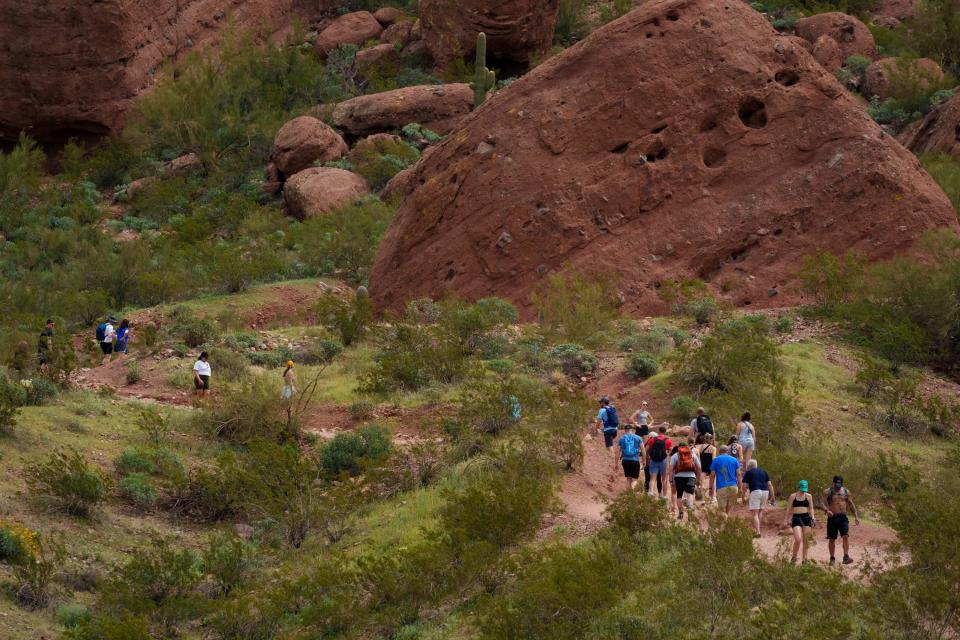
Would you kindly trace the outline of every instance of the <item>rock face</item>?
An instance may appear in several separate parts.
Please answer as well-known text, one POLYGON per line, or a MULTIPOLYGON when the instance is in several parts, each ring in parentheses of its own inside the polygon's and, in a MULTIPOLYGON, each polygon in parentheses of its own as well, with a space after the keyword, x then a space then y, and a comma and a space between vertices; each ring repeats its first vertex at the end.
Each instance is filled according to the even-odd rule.
POLYGON ((839 45, 836 40, 827 35, 820 36, 813 44, 812 52, 813 57, 825 68, 831 72, 835 72, 843 66, 843 59, 839 45))
POLYGON ((342 169, 329 167, 316 167, 299 172, 286 182, 284 188, 284 198, 289 214, 299 219, 303 219, 324 214, 350 203, 369 193, 369 188, 365 180, 358 175, 342 169))
POLYGON ((333 129, 318 119, 310 116, 300 116, 284 124, 276 134, 272 156, 272 161, 284 177, 289 177, 303 170, 313 166, 315 162, 325 163, 340 158, 347 153, 348 147, 341 136, 333 129))
POLYGON ((314 48, 320 55, 325 56, 340 44, 351 44, 360 45, 370 39, 378 39, 384 28, 370 12, 359 11, 342 15, 320 32, 314 44, 314 48))
POLYGON ((470 61, 475 51, 477 33, 483 31, 487 36, 487 55, 495 61, 507 61, 526 65, 535 56, 550 48, 559 7, 559 0, 422 0, 419 4, 424 40, 436 64, 442 68, 459 56, 470 61))
POLYGON ((890 57, 878 60, 869 65, 865 70, 862 89, 862 94, 868 97, 876 95, 882 100, 889 97, 891 78, 898 73, 904 74, 911 82, 915 81, 925 88, 929 89, 942 83, 944 78, 943 71, 935 61, 927 58, 908 60, 890 57))
POLYGON ((904 146, 917 154, 926 153, 944 153, 952 155, 960 155, 960 94, 932 110, 922 121, 913 124, 906 128, 898 138, 904 146))
POLYGON ((795 25, 796 35, 814 44, 822 36, 827 35, 838 43, 842 60, 845 61, 849 56, 858 55, 872 59, 876 57, 876 45, 872 34, 866 25, 856 18, 840 12, 830 12, 816 15, 798 20, 795 25))
POLYGON ((408 299, 456 292, 469 300, 494 294, 512 300, 531 318, 530 293, 549 272, 570 269, 616 273, 627 310, 649 315, 666 309, 655 292, 666 279, 703 278, 717 294, 735 303, 754 307, 797 302, 790 286, 803 257, 822 249, 840 252, 854 249, 876 260, 906 250, 927 227, 959 227, 951 203, 910 153, 887 135, 794 37, 782 36, 745 3, 704 0, 651 0, 497 93, 465 119, 455 134, 427 152, 392 192, 414 189, 403 201, 381 245, 371 276, 371 295, 378 308, 400 310, 408 299))
POLYGON ((400 65, 400 55, 395 45, 388 43, 378 45, 372 46, 357 52, 356 59, 356 63, 358 70, 363 71, 367 70, 371 67, 387 64, 400 65))
POLYGON ((261 31, 262 36, 289 24, 300 0, 45 0, 41 2, 0 1, 0 138, 15 139, 22 128, 41 140, 63 141, 72 136, 83 138, 118 131, 135 97, 154 82, 156 69, 167 60, 217 40, 227 24, 261 31))
POLYGON ((449 133, 464 116, 468 114, 473 103, 473 92, 468 84, 457 84, 413 86, 385 92, 357 97, 338 104, 333 113, 333 123, 342 130, 353 135, 362 135, 393 130, 414 122, 440 133, 449 133))

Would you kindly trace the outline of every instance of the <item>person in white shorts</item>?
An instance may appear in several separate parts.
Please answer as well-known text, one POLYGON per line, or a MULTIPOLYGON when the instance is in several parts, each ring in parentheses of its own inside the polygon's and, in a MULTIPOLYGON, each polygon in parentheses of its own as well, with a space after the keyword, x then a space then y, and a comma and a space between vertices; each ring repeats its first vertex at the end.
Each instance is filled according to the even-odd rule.
POLYGON ((753 523, 757 538, 761 536, 761 513, 767 503, 775 504, 775 494, 774 487, 766 471, 759 467, 756 459, 752 459, 747 462, 747 470, 742 479, 742 489, 745 501, 748 502, 748 507, 753 519, 753 523))

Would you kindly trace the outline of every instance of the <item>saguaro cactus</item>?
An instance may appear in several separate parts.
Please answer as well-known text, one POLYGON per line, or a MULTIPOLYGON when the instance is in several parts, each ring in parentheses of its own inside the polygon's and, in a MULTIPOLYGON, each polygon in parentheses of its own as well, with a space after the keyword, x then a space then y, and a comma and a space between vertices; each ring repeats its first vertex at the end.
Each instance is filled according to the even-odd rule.
POLYGON ((477 37, 475 67, 475 75, 473 83, 472 82, 475 95, 474 106, 479 106, 484 102, 487 92, 495 86, 496 80, 495 72, 486 67, 486 33, 480 32, 477 37))

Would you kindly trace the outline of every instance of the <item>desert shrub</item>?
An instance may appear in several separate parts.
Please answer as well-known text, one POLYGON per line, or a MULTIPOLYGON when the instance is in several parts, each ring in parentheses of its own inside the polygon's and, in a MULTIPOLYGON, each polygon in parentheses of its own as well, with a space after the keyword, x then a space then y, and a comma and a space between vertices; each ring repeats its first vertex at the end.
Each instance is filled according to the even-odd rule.
POLYGON ((118 473, 122 475, 130 473, 152 473, 156 470, 156 466, 150 454, 143 449, 126 449, 114 460, 114 465, 118 473))
POLYGON ((637 491, 625 491, 615 498, 607 507, 605 511, 605 518, 614 530, 612 535, 616 538, 624 534, 633 537, 637 537, 660 530, 668 525, 670 521, 670 513, 664 509, 662 503, 657 499, 637 491))
POLYGON ((661 298, 670 305, 672 314, 692 317, 699 325, 706 325, 712 322, 719 315, 720 309, 719 305, 709 291, 705 283, 700 280, 687 280, 683 281, 665 281, 657 292, 661 298))
POLYGON ((581 344, 588 347, 596 347, 601 345, 614 320, 619 314, 620 303, 616 294, 616 281, 612 276, 603 274, 586 274, 578 272, 552 273, 531 297, 540 314, 542 327, 549 340, 581 344))
POLYGON ((438 321, 446 331, 457 338, 466 350, 476 353, 483 351, 491 332, 500 331, 518 320, 518 312, 512 304, 500 298, 491 297, 481 299, 473 304, 467 304, 454 298, 447 299, 441 304, 438 321))
POLYGON ((20 408, 25 402, 25 392, 20 386, 10 381, 4 376, 0 374, 0 434, 9 434, 17 423, 17 419, 20 413, 20 408))
POLYGON ((162 445, 167 439, 170 432, 170 428, 167 417, 155 409, 150 407, 141 409, 137 421, 137 425, 140 430, 147 438, 149 442, 158 447, 162 445))
POLYGON ((659 364, 654 356, 645 352, 636 352, 629 356, 626 368, 628 375, 636 379, 644 379, 655 375, 659 370, 659 364))
POLYGON ((158 500, 157 492, 152 483, 150 477, 147 473, 139 472, 133 472, 123 477, 118 484, 119 492, 122 497, 133 505, 140 508, 148 508, 154 505, 158 500))
POLYGON ((58 392, 55 386, 49 379, 42 377, 35 377, 28 380, 28 384, 23 385, 26 391, 25 404, 31 406, 40 406, 56 398, 58 392))
POLYGON ((0 523, 0 562, 5 562, 11 564, 19 564, 39 552, 36 532, 20 525, 9 523, 0 523))
POLYGON ((66 556, 66 551, 61 542, 54 537, 37 535, 35 539, 34 549, 14 565, 15 593, 18 603, 29 609, 39 609, 48 606, 53 595, 54 580, 66 556))
POLYGON ((924 0, 918 4, 914 16, 900 24, 896 30, 900 47, 922 57, 927 57, 939 62, 946 72, 960 75, 960 27, 957 20, 957 8, 948 0, 924 0))
POLYGON ((546 389, 539 383, 527 377, 515 375, 490 375, 480 370, 474 372, 461 389, 458 400, 460 407, 457 416, 460 422, 470 428, 485 434, 497 434, 521 421, 523 412, 529 413, 546 402, 546 389))
POLYGON ((350 405, 350 411, 351 417, 355 420, 365 420, 371 417, 375 409, 376 405, 368 400, 357 400, 350 405))
POLYGON ((259 336, 254 332, 239 331, 231 334, 226 335, 223 339, 224 345, 233 350, 240 351, 256 347, 260 342, 259 336))
POLYGON ((169 505, 173 511, 189 515, 199 520, 210 522, 215 522, 234 515, 241 511, 245 496, 240 477, 241 469, 237 454, 231 451, 227 451, 218 456, 214 467, 198 467, 191 470, 188 477, 178 484, 169 505))
POLYGON ((595 405, 581 389, 561 386, 555 389, 543 408, 534 418, 538 433, 533 437, 546 439, 551 445, 552 453, 565 470, 572 470, 581 465, 584 454, 584 416, 589 415, 595 405))
POLYGON ((671 408, 675 415, 684 418, 688 418, 696 413, 699 404, 696 399, 688 395, 679 395, 671 400, 671 408))
POLYGON ((113 614, 100 614, 80 623, 75 627, 66 631, 64 635, 64 640, 152 640, 147 620, 142 616, 127 613, 113 614))
POLYGON ((633 330, 627 332, 625 336, 619 341, 619 348, 625 351, 646 352, 656 357, 662 356, 668 353, 684 340, 677 341, 672 334, 672 330, 668 327, 657 326, 649 330, 637 332, 633 330))
POLYGON ((384 337, 382 347, 375 356, 372 366, 359 377, 358 390, 364 393, 384 393, 394 391, 415 391, 435 382, 448 383, 457 379, 463 374, 466 364, 466 353, 457 339, 438 326, 426 326, 406 324, 396 324, 390 328, 384 337))
POLYGON ((623 16, 633 8, 633 0, 614 0, 610 5, 604 5, 600 6, 600 22, 604 24, 618 18, 623 16))
POLYGON ((373 320, 373 309, 365 288, 359 288, 351 301, 346 300, 332 292, 325 293, 318 301, 314 308, 318 323, 326 327, 339 336, 343 346, 349 346, 364 336, 373 320))
POLYGON ((953 156, 946 154, 923 154, 920 159, 925 169, 934 179, 950 199, 955 209, 960 213, 960 163, 953 156))
POLYGON ((870 484, 879 489, 887 496, 892 496, 907 490, 916 474, 916 470, 896 458, 894 455, 880 451, 877 456, 876 463, 869 477, 870 484))
POLYGON ((389 429, 375 424, 361 426, 356 432, 339 433, 319 450, 320 466, 327 475, 336 476, 345 473, 354 475, 360 472, 365 461, 373 461, 383 459, 389 454, 391 445, 389 429))
POLYGON ((67 629, 75 628, 90 621, 91 616, 88 608, 81 604, 71 603, 69 604, 62 604, 56 608, 56 617, 59 624, 67 629))
POLYGON ((326 487, 319 497, 319 510, 318 529, 328 544, 335 544, 353 530, 358 506, 362 504, 363 498, 362 492, 364 488, 361 484, 350 481, 340 481, 326 487))
POLYGON ((270 351, 249 351, 244 354, 251 365, 267 368, 280 368, 285 366, 286 362, 294 358, 295 354, 289 346, 282 345, 270 351))
POLYGON ((255 556, 255 550, 252 544, 230 533, 215 533, 209 538, 207 546, 203 552, 201 558, 203 570, 213 578, 223 596, 229 595, 232 591, 246 582, 252 570, 252 566, 255 556))
POLYGON ((34 494, 43 498, 72 515, 86 516, 94 506, 104 498, 106 490, 104 481, 100 474, 89 465, 83 455, 73 449, 53 453, 45 462, 30 465, 25 469, 26 481, 34 494))
POLYGON ((295 360, 301 364, 310 365, 319 365, 331 363, 339 355, 343 352, 344 346, 340 341, 327 339, 317 339, 309 342, 304 350, 295 353, 295 360))
POLYGON ((584 0, 560 0, 553 38, 554 43, 563 46, 568 46, 586 36, 589 32, 586 16, 586 6, 584 0))
POLYGON ((217 377, 228 382, 234 382, 242 380, 247 376, 248 370, 248 360, 243 355, 232 350, 216 347, 211 347, 208 352, 210 361, 216 363, 216 369, 217 377))
POLYGON ((785 334, 793 331, 795 322, 795 317, 790 314, 785 314, 778 316, 774 322, 773 326, 777 333, 785 334))
POLYGON ((295 416, 286 412, 286 407, 281 397, 278 379, 270 376, 255 376, 239 389, 224 394, 218 403, 204 409, 202 419, 210 431, 218 437, 230 442, 242 444, 258 438, 281 442, 295 437, 300 429, 295 416))
POLYGON ((430 298, 418 298, 407 302, 405 308, 404 319, 411 324, 423 324, 425 325, 438 324, 442 318, 443 309, 440 303, 430 298))
POLYGON ((133 385, 142 380, 142 374, 139 362, 137 361, 128 361, 125 366, 126 371, 125 376, 126 383, 129 385, 133 385))
POLYGON ((365 178, 373 191, 380 191, 392 177, 404 169, 415 163, 420 158, 420 153, 417 148, 401 140, 383 143, 380 149, 369 148, 353 154, 348 167, 342 167, 353 171, 365 178))
POLYGON ((596 355, 577 344, 561 344, 551 348, 547 355, 568 376, 578 378, 595 373, 599 364, 599 360, 596 355))

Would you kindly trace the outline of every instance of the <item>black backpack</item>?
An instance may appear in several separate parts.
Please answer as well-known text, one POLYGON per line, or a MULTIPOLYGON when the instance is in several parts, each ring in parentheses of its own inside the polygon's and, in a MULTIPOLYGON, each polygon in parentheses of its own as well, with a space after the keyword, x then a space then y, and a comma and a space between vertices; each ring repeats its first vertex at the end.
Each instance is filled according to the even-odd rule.
POLYGON ((710 417, 706 415, 701 416, 697 416, 696 421, 697 434, 714 434, 714 429, 710 417))
POLYGON ((660 462, 666 459, 667 455, 666 440, 665 438, 656 437, 653 442, 650 449, 650 459, 656 462, 660 462))

